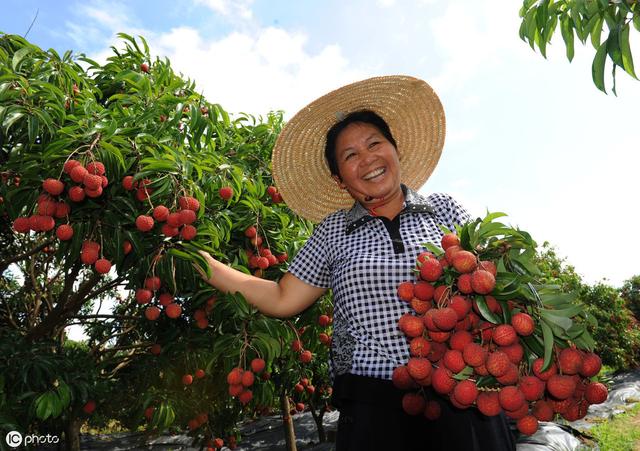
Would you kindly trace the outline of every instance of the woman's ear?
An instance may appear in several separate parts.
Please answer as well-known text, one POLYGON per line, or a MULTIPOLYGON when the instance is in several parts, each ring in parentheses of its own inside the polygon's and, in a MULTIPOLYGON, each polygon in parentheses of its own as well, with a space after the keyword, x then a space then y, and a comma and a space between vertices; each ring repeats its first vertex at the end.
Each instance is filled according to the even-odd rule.
POLYGON ((346 189, 346 185, 342 182, 341 178, 337 175, 332 175, 333 180, 337 183, 340 189, 346 189))

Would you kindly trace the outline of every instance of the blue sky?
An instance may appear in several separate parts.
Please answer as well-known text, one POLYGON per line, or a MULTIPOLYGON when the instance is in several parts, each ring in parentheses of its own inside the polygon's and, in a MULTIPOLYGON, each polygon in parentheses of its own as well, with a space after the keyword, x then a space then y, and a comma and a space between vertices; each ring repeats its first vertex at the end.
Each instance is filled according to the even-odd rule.
MULTIPOLYGON (((452 194, 477 217, 487 210, 508 212, 508 222, 531 232, 540 244, 548 239, 589 283, 604 279, 615 286, 640 271, 640 243, 634 233, 640 220, 638 209, 638 106, 640 102, 640 83, 620 72, 618 78, 618 97, 603 95, 592 85, 590 68, 594 49, 577 45, 574 63, 568 64, 559 33, 552 42, 547 61, 518 38, 520 0, 452 0, 444 3, 431 0, 278 1, 268 0, 81 1, 3 0, 0 31, 24 35, 38 9, 39 13, 27 38, 42 47, 83 52, 97 59, 105 58, 119 31, 146 36, 155 55, 167 56, 178 70, 194 79, 209 100, 220 103, 227 111, 263 114, 270 109, 283 109, 289 117, 316 97, 343 84, 376 75, 403 73, 426 79, 440 95, 447 115, 447 139, 439 165, 421 192, 444 191, 452 194)), ((636 61, 640 61, 638 32, 632 31, 632 47, 636 61)))

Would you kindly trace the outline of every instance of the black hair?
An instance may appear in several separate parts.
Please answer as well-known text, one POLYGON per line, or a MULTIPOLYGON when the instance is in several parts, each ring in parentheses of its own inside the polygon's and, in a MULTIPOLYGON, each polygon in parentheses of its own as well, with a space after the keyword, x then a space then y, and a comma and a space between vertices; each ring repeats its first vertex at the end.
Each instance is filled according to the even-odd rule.
POLYGON ((325 156, 331 174, 340 177, 336 156, 336 142, 339 135, 346 127, 353 123, 365 123, 375 126, 390 143, 397 149, 397 145, 388 125, 377 113, 369 110, 362 110, 350 113, 343 119, 332 126, 327 133, 326 137, 325 156))

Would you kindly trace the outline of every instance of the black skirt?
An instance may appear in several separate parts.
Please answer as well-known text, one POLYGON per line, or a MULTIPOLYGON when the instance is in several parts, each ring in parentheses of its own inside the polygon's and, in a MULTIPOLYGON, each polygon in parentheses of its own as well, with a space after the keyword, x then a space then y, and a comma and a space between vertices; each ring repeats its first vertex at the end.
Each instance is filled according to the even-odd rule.
MULTIPOLYGON (((493 417, 485 417, 476 408, 458 409, 452 406, 447 400, 440 398, 441 414, 440 418, 432 421, 421 415, 412 416, 404 412, 401 402, 404 392, 394 387, 391 381, 347 374, 336 377, 333 389, 332 402, 340 411, 336 443, 336 451, 374 451, 381 450, 414 451, 512 451, 516 450, 515 439, 504 414, 493 417)), ((438 395, 430 393, 435 399, 438 395)))

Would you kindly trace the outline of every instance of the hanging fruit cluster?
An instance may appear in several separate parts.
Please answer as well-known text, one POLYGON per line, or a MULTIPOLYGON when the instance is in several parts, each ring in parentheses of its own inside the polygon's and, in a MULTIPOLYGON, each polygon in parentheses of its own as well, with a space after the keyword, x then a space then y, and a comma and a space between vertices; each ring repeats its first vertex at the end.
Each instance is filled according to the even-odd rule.
POLYGON ((410 304, 412 311, 399 318, 398 326, 408 339, 410 355, 407 364, 397 367, 393 373, 393 382, 397 388, 409 390, 403 397, 403 408, 407 413, 435 419, 441 414, 440 400, 446 399, 458 409, 475 407, 488 417, 503 413, 516 421, 519 431, 530 436, 538 429, 538 421, 551 421, 557 413, 571 422, 585 417, 589 405, 604 402, 608 395, 607 386, 592 380, 601 369, 601 358, 592 352, 594 343, 584 325, 589 318, 573 294, 559 292, 556 287, 537 285, 535 276, 539 274, 532 260, 535 253, 535 243, 526 232, 515 230, 493 220, 504 214, 494 213, 458 228, 457 234, 448 232, 442 237, 441 248, 427 244, 430 251, 418 255, 415 280, 403 282, 398 287, 398 297, 410 304))

